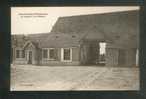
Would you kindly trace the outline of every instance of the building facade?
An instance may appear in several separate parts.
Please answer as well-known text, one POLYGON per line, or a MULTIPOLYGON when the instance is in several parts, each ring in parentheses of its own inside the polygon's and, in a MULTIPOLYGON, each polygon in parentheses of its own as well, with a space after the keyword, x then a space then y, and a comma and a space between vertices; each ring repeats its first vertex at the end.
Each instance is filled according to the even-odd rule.
POLYGON ((134 10, 134 11, 117 12, 111 13, 99 14, 89 15, 85 15, 66 17, 60 17, 54 26, 51 32, 49 33, 29 35, 28 36, 20 35, 12 35, 12 59, 11 59, 13 64, 24 64, 47 65, 52 65, 50 66, 57 65, 95 65, 100 64, 100 43, 104 42, 106 45, 105 60, 104 64, 107 66, 136 66, 136 54, 139 48, 139 12, 134 10))

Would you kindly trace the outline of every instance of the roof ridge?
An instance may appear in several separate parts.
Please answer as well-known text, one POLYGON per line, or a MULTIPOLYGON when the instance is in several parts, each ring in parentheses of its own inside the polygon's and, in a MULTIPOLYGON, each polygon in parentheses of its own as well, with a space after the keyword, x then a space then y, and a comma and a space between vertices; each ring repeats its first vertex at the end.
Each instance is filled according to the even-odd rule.
POLYGON ((133 12, 140 11, 138 10, 129 10, 125 11, 121 11, 115 12, 110 12, 100 13, 90 14, 86 14, 82 15, 84 14, 78 15, 66 16, 61 16, 57 18, 59 19, 62 18, 60 19, 64 18, 77 17, 84 16, 88 16, 92 15, 90 16, 95 15, 99 15, 112 14, 120 13, 133 12))

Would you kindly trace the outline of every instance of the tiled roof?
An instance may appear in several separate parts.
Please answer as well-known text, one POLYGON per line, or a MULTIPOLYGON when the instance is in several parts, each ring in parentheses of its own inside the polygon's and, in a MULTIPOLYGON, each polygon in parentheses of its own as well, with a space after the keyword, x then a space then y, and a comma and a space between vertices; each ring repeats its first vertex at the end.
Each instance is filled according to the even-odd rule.
MULTIPOLYGON (((115 44, 113 45, 122 46, 131 46, 133 47, 138 46, 139 26, 139 16, 138 11, 127 11, 123 12, 119 12, 100 14, 84 15, 78 16, 62 17, 58 19, 51 32, 52 33, 44 33, 27 35, 28 40, 29 40, 36 43, 37 46, 41 48, 54 47, 70 47, 79 46, 79 42, 83 39, 94 40, 92 39, 103 41, 111 41, 115 44)), ((18 44, 20 47, 21 44, 22 46, 25 41, 20 39, 24 37, 22 36, 18 36, 20 37, 19 39, 20 45, 18 44)))
POLYGON ((18 47, 22 48, 26 41, 28 40, 26 36, 24 35, 12 35, 11 37, 11 41, 12 47, 18 47))
POLYGON ((41 41, 39 45, 40 45, 41 48, 45 48, 50 47, 54 48, 55 47, 61 47, 59 48, 64 47, 74 47, 79 46, 79 42, 81 38, 82 37, 78 35, 74 33, 75 34, 69 35, 71 34, 59 33, 52 33, 48 34, 48 35, 45 39, 41 41))
MULTIPOLYGON (((23 47, 26 42, 27 44, 27 41, 28 41, 32 42, 36 47, 43 48, 47 48, 47 47, 51 48, 58 47, 58 48, 65 47, 74 47, 79 46, 79 43, 83 36, 84 35, 80 35, 80 37, 78 34, 74 33, 72 35, 63 33, 42 33, 38 34, 34 34, 25 36, 25 38, 27 38, 27 40, 22 39, 24 38, 20 35, 14 36, 15 35, 11 36, 16 39, 17 41, 17 45, 15 46, 19 47, 23 47)), ((15 43, 14 39, 12 41, 12 45, 16 44, 15 43)))
POLYGON ((128 41, 127 44, 132 46, 132 45, 134 46, 138 45, 139 27, 139 12, 138 10, 134 10, 132 11, 127 11, 110 13, 98 14, 84 15, 74 16, 64 17, 60 17, 54 26, 51 32, 55 32, 71 34, 74 33, 82 34, 86 34, 87 36, 84 38, 89 39, 104 39, 110 41, 114 41, 114 43, 125 45, 126 45, 126 43, 122 40, 128 41), (129 41, 129 43, 131 42, 133 44, 128 44, 129 41))

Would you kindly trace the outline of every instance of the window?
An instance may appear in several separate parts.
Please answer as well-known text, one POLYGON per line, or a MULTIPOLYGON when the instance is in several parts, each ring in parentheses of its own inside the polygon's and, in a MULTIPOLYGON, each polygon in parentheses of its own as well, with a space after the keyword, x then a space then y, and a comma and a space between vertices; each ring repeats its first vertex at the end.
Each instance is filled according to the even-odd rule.
POLYGON ((51 48, 47 48, 49 49, 43 49, 43 58, 51 60, 56 60, 57 58, 57 49, 51 48))
POLYGON ((71 61, 72 59, 72 49, 70 48, 63 48, 62 51, 62 61, 71 61))
POLYGON ((43 49, 43 58, 48 58, 48 50, 47 49, 43 49))
POLYGON ((72 34, 72 38, 75 38, 77 36, 73 35, 72 34))
POLYGON ((70 60, 70 49, 64 49, 64 60, 70 60))
POLYGON ((49 59, 53 59, 53 60, 57 59, 57 50, 55 49, 49 49, 49 59))
POLYGON ((25 58, 25 50, 16 50, 16 58, 25 58))
POLYGON ((16 58, 20 58, 20 50, 16 50, 16 58))

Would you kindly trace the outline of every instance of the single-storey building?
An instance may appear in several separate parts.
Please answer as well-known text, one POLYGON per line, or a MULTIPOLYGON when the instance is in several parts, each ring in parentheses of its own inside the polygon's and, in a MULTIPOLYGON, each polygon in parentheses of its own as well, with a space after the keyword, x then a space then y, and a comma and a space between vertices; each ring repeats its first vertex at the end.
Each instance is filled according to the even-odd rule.
POLYGON ((105 62, 104 62, 106 66, 136 66, 136 53, 139 47, 139 12, 137 9, 132 11, 128 11, 118 12, 99 14, 84 15, 74 16, 60 17, 55 24, 52 29, 50 33, 35 34, 27 35, 28 36, 22 35, 12 35, 12 49, 11 51, 12 55, 12 59, 11 59, 13 64, 24 64, 47 65, 98 65, 101 61, 101 56, 104 56, 105 62), (106 43, 106 49, 105 55, 100 55, 100 43, 106 43))

